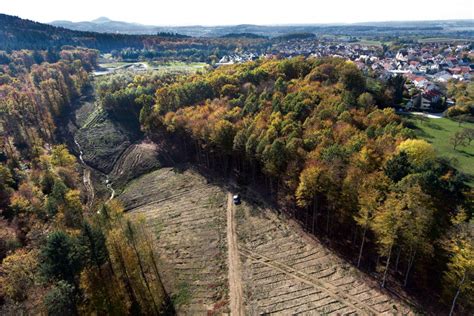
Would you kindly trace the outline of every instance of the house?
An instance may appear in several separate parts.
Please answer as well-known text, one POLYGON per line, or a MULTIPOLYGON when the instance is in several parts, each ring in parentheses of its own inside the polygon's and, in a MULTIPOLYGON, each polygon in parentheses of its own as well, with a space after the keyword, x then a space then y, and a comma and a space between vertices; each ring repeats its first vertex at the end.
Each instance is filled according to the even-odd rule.
POLYGON ((414 109, 415 108, 424 111, 434 111, 439 110, 442 106, 441 98, 442 94, 438 90, 434 89, 433 90, 429 90, 421 93, 412 99, 414 109))
POLYGON ((417 88, 421 88, 427 85, 429 82, 426 78, 422 77, 416 77, 413 81, 413 82, 417 88))
POLYGON ((408 60, 408 52, 404 50, 400 50, 397 54, 395 58, 397 60, 403 62, 407 62, 408 60))
POLYGON ((452 75, 449 72, 445 71, 440 71, 442 72, 437 72, 437 73, 433 75, 434 81, 441 82, 441 83, 445 83, 452 79, 452 75))

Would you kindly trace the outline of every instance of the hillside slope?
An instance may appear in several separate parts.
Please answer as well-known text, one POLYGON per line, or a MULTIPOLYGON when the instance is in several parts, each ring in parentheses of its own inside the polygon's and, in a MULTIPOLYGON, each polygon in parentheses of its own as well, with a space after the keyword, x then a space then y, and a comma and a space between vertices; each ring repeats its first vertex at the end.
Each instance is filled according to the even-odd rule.
POLYGON ((178 313, 207 315, 226 312, 237 315, 238 311, 232 310, 229 293, 230 276, 240 275, 240 279, 234 281, 244 289, 242 301, 245 315, 256 315, 264 313, 287 314, 345 314, 356 313, 361 315, 372 314, 412 314, 409 307, 379 288, 374 281, 352 268, 349 263, 335 255, 323 245, 294 230, 286 221, 276 216, 274 211, 245 202, 226 211, 226 191, 221 185, 212 183, 193 170, 178 171, 170 168, 163 168, 132 181, 119 197, 131 217, 142 217, 155 234, 165 286, 178 305, 178 313), (229 274, 227 241, 232 238, 232 230, 227 229, 229 214, 234 222, 241 274, 229 274))

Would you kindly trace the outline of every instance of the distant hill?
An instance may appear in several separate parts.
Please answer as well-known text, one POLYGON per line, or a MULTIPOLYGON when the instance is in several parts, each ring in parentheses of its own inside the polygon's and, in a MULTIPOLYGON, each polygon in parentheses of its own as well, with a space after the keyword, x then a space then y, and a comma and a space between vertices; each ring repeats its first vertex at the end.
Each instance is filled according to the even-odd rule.
POLYGON ((304 33, 291 33, 279 36, 275 39, 283 40, 287 40, 302 39, 308 39, 317 37, 314 35, 316 34, 306 32, 304 33))
MULTIPOLYGON (((152 45, 155 41, 159 41, 161 36, 119 34, 84 31, 77 31, 64 28, 36 22, 9 15, 0 14, 0 50, 31 49, 45 49, 64 46, 65 45, 80 46, 98 49, 102 51, 110 51, 114 49, 131 48, 142 49, 148 45, 152 45)), ((174 34, 166 33, 161 35, 169 40, 175 37, 181 37, 174 34)), ((104 17, 95 21, 98 23, 107 23, 104 17)))
POLYGON ((105 33, 142 34, 150 35, 160 33, 176 33, 194 37, 253 38, 250 34, 266 37, 280 37, 288 34, 305 33, 312 33, 316 35, 344 35, 363 36, 386 35, 393 31, 396 36, 409 34, 414 35, 441 35, 454 34, 458 37, 474 37, 474 20, 417 21, 371 22, 351 24, 311 24, 289 25, 257 25, 249 24, 218 26, 153 26, 134 23, 115 21, 105 17, 101 17, 92 21, 77 22, 63 21, 55 21, 50 24, 79 31, 91 31, 105 33))
POLYGON ((67 45, 88 47, 104 51, 119 50, 125 48, 139 49, 146 48, 154 48, 162 54, 170 49, 179 49, 184 54, 199 56, 202 60, 218 45, 225 45, 228 50, 234 49, 238 42, 244 41, 261 41, 260 37, 273 38, 294 38, 295 34, 312 34, 318 37, 324 35, 362 37, 377 37, 386 39, 405 37, 413 38, 420 37, 433 37, 474 39, 474 25, 473 20, 467 20, 412 22, 392 22, 337 25, 274 25, 270 26, 245 24, 230 26, 178 26, 174 27, 152 26, 116 21, 103 17, 87 22, 55 21, 54 25, 44 24, 13 16, 0 14, 0 50, 17 49, 45 49, 67 45), (213 38, 213 40, 203 39, 182 40, 189 36, 198 37, 213 38), (232 38, 239 39, 233 42, 232 38))
POLYGON ((252 33, 231 33, 221 36, 223 38, 247 38, 256 39, 263 38, 267 38, 267 37, 260 35, 252 33))
POLYGON ((48 23, 54 26, 66 28, 73 30, 89 32, 112 33, 132 34, 136 34, 153 35, 160 32, 163 32, 163 28, 152 26, 144 25, 136 23, 131 23, 119 21, 114 21, 106 17, 101 17, 91 21, 74 22, 61 20, 48 23))

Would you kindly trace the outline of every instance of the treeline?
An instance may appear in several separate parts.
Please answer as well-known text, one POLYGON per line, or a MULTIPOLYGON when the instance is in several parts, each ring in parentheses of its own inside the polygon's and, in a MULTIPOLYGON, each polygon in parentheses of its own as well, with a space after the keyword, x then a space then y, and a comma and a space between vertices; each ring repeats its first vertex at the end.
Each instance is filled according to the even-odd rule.
POLYGON ((166 38, 150 39, 146 41, 146 45, 142 48, 132 47, 128 47, 121 49, 112 50, 111 53, 113 57, 123 60, 135 60, 146 59, 166 61, 174 61, 178 60, 190 62, 201 62, 214 63, 224 56, 243 51, 251 51, 258 54, 265 53, 271 42, 266 38, 242 36, 240 37, 210 38, 166 38))
MULTIPOLYGON (((66 113, 71 107, 73 101, 79 97, 89 84, 89 75, 87 71, 96 66, 97 52, 87 50, 75 49, 73 50, 64 50, 58 53, 39 51, 16 51, 9 54, 1 53, 5 62, 0 67, 0 123, 2 135, 5 143, 12 142, 17 149, 24 150, 25 154, 36 148, 42 146, 43 142, 54 143, 57 119, 66 113)), ((21 158, 28 158, 22 154, 21 158)))
POLYGON ((130 128, 132 132, 140 131, 139 115, 142 108, 150 108, 154 103, 154 94, 158 87, 164 86, 170 84, 181 74, 177 73, 166 73, 152 72, 145 74, 137 74, 133 72, 119 72, 106 76, 101 76, 96 78, 94 84, 98 102, 101 106, 115 121, 120 123, 124 126, 130 128))
POLYGON ((398 97, 397 87, 404 82, 382 83, 365 77, 353 63, 338 59, 310 59, 296 58, 285 60, 266 60, 219 68, 212 72, 183 79, 156 90, 154 107, 143 106, 140 117, 142 128, 152 134, 165 132, 181 156, 186 156, 225 175, 232 171, 258 189, 265 188, 272 198, 309 232, 327 238, 351 255, 358 266, 378 273, 382 287, 395 281, 408 288, 424 289, 442 296, 447 308, 452 305, 458 313, 465 313, 473 307, 473 267, 472 190, 464 184, 464 176, 439 157, 429 143, 415 138, 413 133, 391 108, 379 109, 379 100, 398 97))
POLYGON ((161 282, 153 244, 154 239, 141 220, 131 220, 123 216, 123 208, 113 201, 90 210, 83 204, 80 190, 81 181, 75 157, 69 153, 65 145, 56 145, 56 128, 61 122, 57 120, 71 108, 71 104, 90 83, 87 69, 92 69, 97 52, 86 50, 69 50, 58 53, 56 62, 45 62, 49 57, 47 52, 22 51, 4 55, 10 61, 1 68, 0 99, 0 131, 2 135, 0 146, 0 315, 34 314, 63 315, 68 314, 157 315, 169 309, 168 298, 161 282))

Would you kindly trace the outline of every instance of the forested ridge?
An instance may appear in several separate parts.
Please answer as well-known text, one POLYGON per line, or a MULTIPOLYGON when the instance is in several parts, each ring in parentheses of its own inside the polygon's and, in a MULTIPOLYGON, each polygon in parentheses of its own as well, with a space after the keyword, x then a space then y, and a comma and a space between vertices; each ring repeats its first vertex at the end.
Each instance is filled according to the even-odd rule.
POLYGON ((245 38, 191 38, 179 34, 161 33, 154 35, 133 35, 110 33, 103 33, 76 31, 23 19, 13 16, 0 14, 0 50, 18 50, 22 49, 43 50, 59 49, 64 46, 77 46, 100 50, 102 52, 112 52, 115 56, 119 56, 124 59, 136 59, 141 58, 167 60, 176 60, 216 62, 223 56, 244 48, 263 49, 268 44, 266 39, 249 37, 245 38))
POLYGON ((466 313, 473 308, 472 189, 465 185, 465 177, 446 161, 438 157, 430 143, 415 138, 414 133, 392 109, 383 107, 397 96, 397 79, 384 84, 364 76, 353 63, 336 58, 322 59, 295 58, 286 60, 265 60, 220 68, 205 74, 197 74, 163 86, 155 92, 155 105, 145 104, 140 113, 141 129, 156 137, 169 137, 178 157, 186 157, 222 175, 236 174, 249 185, 263 191, 309 232, 338 244, 360 268, 376 273, 383 287, 403 286, 407 289, 418 289, 430 294, 425 298, 427 302, 443 301, 447 309, 454 305, 460 313, 466 313))
POLYGON ((81 189, 80 169, 76 159, 60 141, 59 129, 64 124, 76 101, 91 86, 89 73, 96 65, 97 51, 82 49, 68 49, 56 53, 52 51, 15 51, 9 54, 2 53, 1 58, 9 62, 1 64, 0 73, 0 213, 0 315, 34 314, 60 315, 95 314, 160 314, 168 308, 169 302, 158 272, 158 266, 149 233, 141 221, 132 221, 124 217, 121 205, 114 201, 104 204, 99 204, 90 209, 84 204, 81 189))

